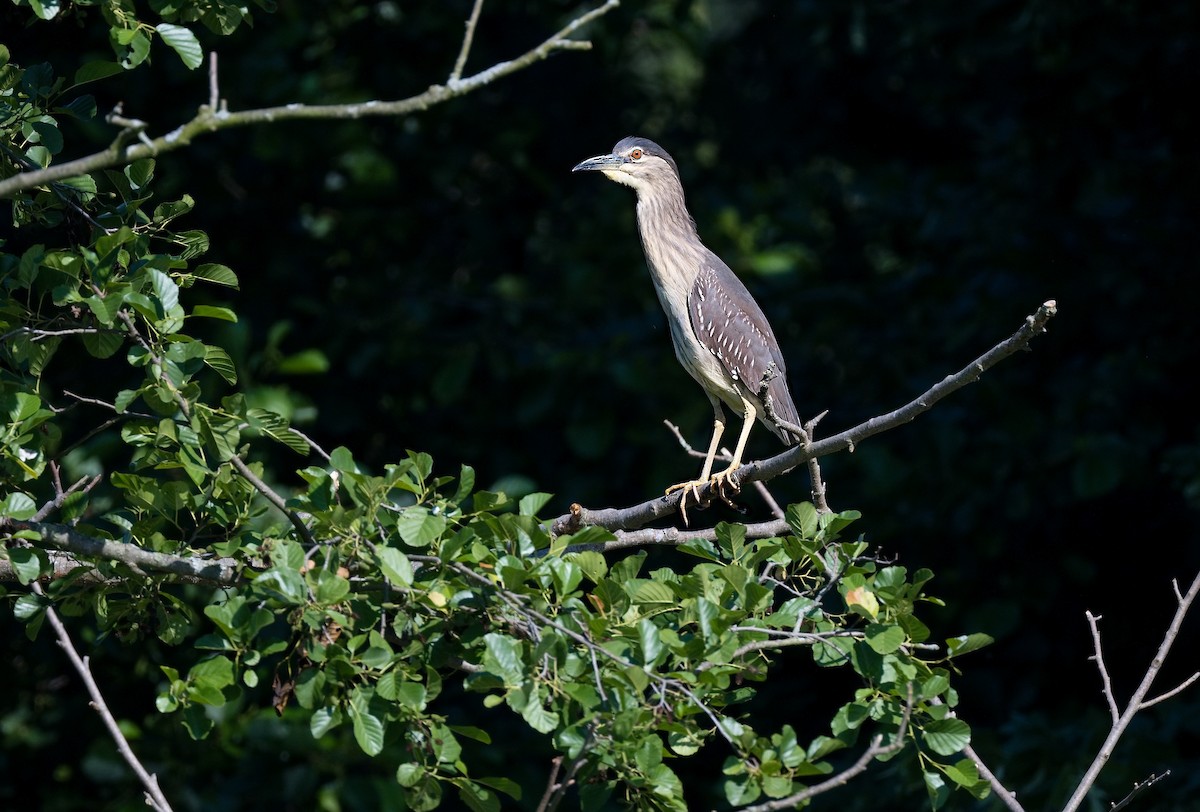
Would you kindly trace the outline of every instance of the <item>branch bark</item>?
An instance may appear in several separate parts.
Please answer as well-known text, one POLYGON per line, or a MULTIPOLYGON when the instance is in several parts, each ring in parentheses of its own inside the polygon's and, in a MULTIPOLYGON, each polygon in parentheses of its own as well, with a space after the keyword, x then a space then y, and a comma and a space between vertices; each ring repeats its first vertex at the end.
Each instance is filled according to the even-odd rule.
MULTIPOLYGON (((928 410, 940 400, 978 379, 984 372, 1020 350, 1026 349, 1032 340, 1046 331, 1047 322, 1057 313, 1056 301, 1050 300, 1042 304, 1017 332, 976 359, 958 372, 947 376, 913 401, 891 412, 875 417, 831 437, 794 447, 774 457, 746 464, 737 471, 741 483, 767 480, 788 472, 809 460, 847 449, 852 451, 863 440, 911 421, 928 410)), ((597 526, 612 530, 634 530, 658 519, 675 515, 683 492, 677 491, 630 507, 590 510, 575 503, 570 512, 559 517, 550 524, 550 532, 556 535, 573 533, 586 526, 597 526)), ((703 501, 708 495, 709 488, 705 485, 697 495, 703 501)))
MULTIPOLYGON (((352 119, 370 116, 402 116, 425 110, 433 106, 465 95, 547 58, 558 51, 590 49, 591 42, 567 38, 575 31, 618 6, 620 0, 608 0, 604 4, 580 15, 540 44, 512 60, 500 62, 465 79, 452 76, 446 85, 433 84, 422 93, 401 100, 332 105, 309 105, 294 103, 276 107, 231 112, 209 105, 202 106, 195 117, 163 136, 138 141, 141 126, 123 128, 108 148, 78 159, 36 170, 22 172, 0 181, 0 199, 11 197, 21 192, 106 168, 126 165, 143 158, 153 157, 188 146, 194 138, 204 134, 237 127, 304 119, 352 119)), ((460 53, 465 61, 465 50, 470 47, 468 40, 460 53)))
MULTIPOLYGON (((1080 808, 1134 716, 1159 699, 1146 702, 1145 698, 1168 655, 1177 637, 1185 617, 1200 591, 1200 573, 1198 573, 1186 593, 1180 594, 1176 584, 1177 608, 1156 654, 1119 717, 1115 718, 1109 733, 1093 761, 1063 809, 1063 812, 1073 812, 1080 808)), ((1099 635, 1097 630, 1094 635, 1097 665, 1104 675, 1104 669, 1098 641, 1099 635)), ((1111 689, 1105 685, 1106 697, 1112 703, 1111 689)), ((1174 695, 1182 686, 1163 696, 1174 695)), ((1089 622, 1094 627, 1094 621, 1089 611, 1089 622)), ((1196 678, 1192 676, 1184 685, 1188 684, 1196 678)))
MULTIPOLYGON (((80 656, 73 644, 68 632, 53 607, 48 605, 45 609, 46 618, 54 630, 60 645, 83 681, 91 698, 91 706, 101 717, 119 752, 141 782, 145 789, 147 805, 158 812, 172 812, 172 808, 158 785, 157 777, 145 768, 135 754, 107 706, 103 696, 90 671, 89 658, 80 656)), ((35 582, 31 584, 31 590, 41 598, 46 597, 39 584, 35 582)))
POLYGON ((128 566, 137 574, 144 576, 153 573, 171 574, 190 581, 229 585, 239 582, 239 564, 233 559, 206 559, 155 552, 128 543, 86 535, 67 525, 14 520, 0 520, 0 531, 7 533, 28 530, 38 533, 40 538, 32 543, 92 559, 101 559, 121 562, 128 566))

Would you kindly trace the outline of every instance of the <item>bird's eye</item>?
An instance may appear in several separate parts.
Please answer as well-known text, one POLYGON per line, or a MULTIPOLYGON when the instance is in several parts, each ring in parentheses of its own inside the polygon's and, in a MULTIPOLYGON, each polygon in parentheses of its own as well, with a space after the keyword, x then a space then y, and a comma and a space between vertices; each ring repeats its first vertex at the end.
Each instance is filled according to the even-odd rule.
POLYGON ((629 154, 631 159, 636 160, 634 161, 640 160, 643 156, 643 150, 640 148, 634 148, 629 154))

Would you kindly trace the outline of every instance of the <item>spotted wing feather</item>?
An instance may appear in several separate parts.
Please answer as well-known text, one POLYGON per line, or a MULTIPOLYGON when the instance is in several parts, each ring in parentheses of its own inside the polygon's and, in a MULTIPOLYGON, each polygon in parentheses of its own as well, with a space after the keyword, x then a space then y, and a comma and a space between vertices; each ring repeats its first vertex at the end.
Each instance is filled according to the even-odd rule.
MULTIPOLYGON (((763 312, 741 281, 717 256, 711 254, 697 276, 688 298, 688 308, 691 325, 700 342, 719 360, 738 388, 748 392, 757 402, 764 380, 775 412, 782 420, 795 424, 800 421, 787 384, 785 363, 772 330, 763 312)), ((778 429, 760 409, 761 421, 787 444, 793 444, 795 437, 778 429)))

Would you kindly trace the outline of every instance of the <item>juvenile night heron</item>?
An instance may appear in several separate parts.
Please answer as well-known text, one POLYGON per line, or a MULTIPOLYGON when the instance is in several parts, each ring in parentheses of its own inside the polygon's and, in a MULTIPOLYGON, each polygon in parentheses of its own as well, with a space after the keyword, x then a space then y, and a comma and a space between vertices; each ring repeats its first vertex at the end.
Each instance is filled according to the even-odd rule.
POLYGON ((676 162, 662 147, 644 138, 629 137, 617 142, 611 153, 594 157, 577 164, 572 171, 600 171, 611 180, 631 187, 637 192, 637 222, 651 277, 668 321, 677 359, 706 392, 714 412, 713 433, 699 478, 672 486, 666 491, 684 490, 681 505, 685 510, 689 492, 698 501, 700 488, 709 484, 722 498, 727 482, 736 493, 739 484, 729 476, 740 467, 748 436, 757 418, 787 445, 795 443, 796 437, 775 420, 795 426, 801 422, 787 385, 785 363, 773 331, 758 304, 732 270, 700 241, 694 222, 687 209, 676 162), (730 465, 714 475, 711 470, 725 426, 724 403, 745 419, 730 465), (770 411, 763 400, 770 399, 770 411))

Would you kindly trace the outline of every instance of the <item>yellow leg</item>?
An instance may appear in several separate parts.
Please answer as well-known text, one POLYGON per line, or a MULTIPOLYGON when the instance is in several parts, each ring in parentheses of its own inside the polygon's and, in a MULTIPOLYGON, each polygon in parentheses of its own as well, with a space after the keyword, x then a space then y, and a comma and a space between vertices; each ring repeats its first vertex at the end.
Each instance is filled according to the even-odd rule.
MULTIPOLYGON (((757 417, 757 411, 752 403, 743 397, 744 421, 737 445, 730 465, 724 470, 712 476, 711 480, 720 490, 721 495, 724 499, 724 489, 730 474, 740 467, 742 458, 749 435, 757 417)), ((735 480, 732 484, 735 493, 741 489, 735 480)))
POLYGON ((673 485, 667 488, 665 493, 669 495, 678 490, 684 491, 680 502, 680 510, 686 526, 687 522, 686 507, 689 493, 696 505, 700 504, 698 489, 709 484, 711 471, 716 453, 725 428, 725 419, 723 409, 719 400, 710 396, 714 412, 713 432, 700 476, 696 479, 673 485))

